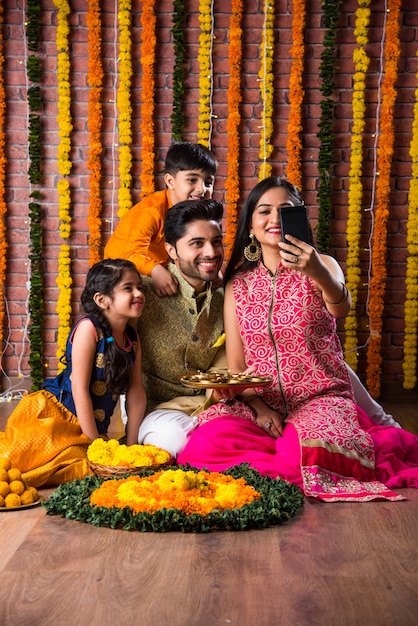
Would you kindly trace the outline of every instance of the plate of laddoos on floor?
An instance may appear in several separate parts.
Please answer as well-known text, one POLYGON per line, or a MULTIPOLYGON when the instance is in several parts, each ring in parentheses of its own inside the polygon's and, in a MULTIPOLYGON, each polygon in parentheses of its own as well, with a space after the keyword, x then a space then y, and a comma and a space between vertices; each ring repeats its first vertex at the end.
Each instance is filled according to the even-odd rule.
POLYGON ((98 476, 108 478, 115 476, 134 475, 141 473, 145 469, 152 469, 163 468, 172 464, 173 460, 172 455, 167 451, 153 445, 145 444, 136 444, 129 446, 122 444, 116 439, 107 440, 99 438, 91 443, 87 451, 87 462, 91 471, 98 476))
POLYGON ((263 387, 269 385, 272 381, 271 377, 257 375, 249 373, 242 373, 232 374, 227 371, 212 371, 208 372, 199 372, 195 374, 182 376, 180 380, 183 385, 194 388, 224 388, 224 389, 236 387, 250 388, 251 387, 263 387))
POLYGON ((10 460, 7 458, 0 458, 0 512, 5 512, 14 511, 31 508, 39 505, 43 499, 38 492, 36 488, 27 485, 26 480, 23 480, 21 472, 18 468, 12 467, 10 460))

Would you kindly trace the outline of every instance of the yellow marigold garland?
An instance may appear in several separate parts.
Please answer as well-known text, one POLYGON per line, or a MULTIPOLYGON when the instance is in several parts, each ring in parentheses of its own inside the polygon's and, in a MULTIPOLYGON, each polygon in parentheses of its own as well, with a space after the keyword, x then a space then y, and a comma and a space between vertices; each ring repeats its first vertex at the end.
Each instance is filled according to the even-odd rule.
POLYGON ((119 84, 117 93, 119 143, 119 165, 118 216, 122 217, 132 206, 131 190, 132 178, 132 156, 131 152, 132 134, 131 80, 133 75, 131 53, 131 0, 120 0, 118 10, 119 42, 119 84))
POLYGON ((3 324, 5 308, 3 293, 6 274, 6 268, 7 250, 8 246, 6 233, 5 216, 7 212, 7 206, 5 200, 5 170, 6 166, 5 147, 5 134, 4 130, 5 120, 5 112, 6 108, 3 69, 4 64, 3 43, 2 29, 3 21, 3 8, 0 3, 0 289, 1 293, 0 300, 0 365, 3 352, 3 324))
POLYGON ((141 132, 142 140, 141 162, 142 162, 140 179, 142 196, 144 197, 149 195, 155 191, 154 170, 154 123, 153 119, 154 113, 154 84, 155 86, 154 74, 156 39, 155 29, 156 25, 156 17, 154 11, 154 0, 143 0, 141 17, 142 33, 141 54, 142 76, 141 132))
POLYGON ((379 397, 382 358, 381 347, 382 323, 387 273, 386 264, 386 251, 388 208, 390 189, 390 177, 394 143, 394 134, 393 111, 396 98, 396 92, 397 66, 400 53, 399 31, 400 5, 400 0, 388 0, 388 12, 386 28, 385 56, 385 74, 382 86, 382 102, 380 118, 380 126, 381 130, 378 148, 378 176, 376 188, 376 207, 372 245, 369 311, 370 323, 370 337, 367 354, 367 372, 366 383, 371 394, 375 397, 379 397))
POLYGON ((301 158, 302 142, 301 138, 302 126, 302 105, 304 94, 302 80, 304 65, 304 33, 306 17, 306 11, 305 0, 293 0, 292 40, 293 44, 290 51, 291 56, 293 60, 291 68, 289 83, 289 95, 290 107, 289 120, 286 145, 288 153, 287 178, 300 189, 302 181, 301 162, 301 158))
POLYGON ((89 58, 87 82, 90 87, 88 109, 89 145, 87 166, 90 172, 89 216, 88 214, 90 266, 101 260, 100 248, 101 242, 101 220, 102 202, 100 186, 101 178, 101 157, 103 149, 101 138, 101 132, 103 116, 101 97, 103 89, 103 69, 101 59, 101 29, 100 6, 99 0, 88 0, 87 24, 88 30, 88 40, 89 58))
POLYGON ((106 481, 90 495, 90 504, 100 507, 111 508, 115 507, 120 508, 128 507, 137 513, 146 511, 151 514, 162 509, 176 509, 190 515, 196 514, 206 516, 215 510, 236 509, 252 502, 262 496, 253 487, 247 484, 244 478, 235 479, 231 476, 215 472, 201 471, 197 472, 180 469, 173 469, 157 472, 150 476, 144 477, 134 476, 124 479, 106 481))
POLYGON ((259 172, 259 181, 271 175, 272 167, 267 161, 273 150, 271 139, 273 132, 273 121, 272 123, 274 89, 273 80, 273 64, 274 42, 273 26, 274 22, 274 3, 270 0, 265 0, 264 9, 264 24, 262 37, 261 56, 261 66, 259 72, 260 86, 260 90, 262 102, 261 125, 260 140, 260 150, 259 154, 261 162, 259 172))
MULTIPOLYGON (((58 170, 61 177, 69 176, 71 170, 70 152, 71 146, 70 135, 72 130, 71 105, 70 72, 69 45, 69 30, 68 17, 71 11, 68 0, 54 0, 54 4, 58 9, 56 39, 56 44, 58 55, 58 68, 57 72, 58 88, 58 132, 59 136, 58 155, 58 170)), ((72 281, 71 272, 70 246, 66 243, 62 243, 59 251, 57 284, 59 291, 56 308, 59 320, 56 355, 59 360, 65 354, 66 339, 70 330, 72 281)), ((59 220, 60 220, 59 230, 61 238, 66 242, 70 236, 71 215, 70 211, 71 197, 69 181, 62 177, 58 183, 59 220)), ((58 369, 65 367, 59 362, 58 369)))
POLYGON ((211 125, 212 121, 211 116, 212 86, 212 64, 211 60, 212 42, 212 27, 213 23, 212 6, 212 0, 199 0, 199 20, 200 24, 199 45, 198 59, 199 65, 199 105, 198 128, 197 138, 199 143, 210 148, 211 132, 211 125))
POLYGON ((240 124, 241 82, 242 38, 242 31, 241 27, 243 0, 232 0, 229 34, 229 59, 230 77, 227 97, 228 105, 227 131, 228 137, 227 163, 228 171, 225 186, 226 190, 225 197, 227 208, 225 243, 225 261, 229 259, 235 235, 238 216, 237 211, 237 206, 240 195, 239 180, 239 151, 240 145, 239 128, 240 124))
MULTIPOLYGON (((410 145, 410 154, 412 162, 412 174, 409 191, 409 208, 407 226, 407 247, 409 255, 407 259, 406 280, 406 295, 404 308, 405 314, 405 329, 403 349, 403 368, 404 378, 403 385, 405 389, 413 390, 417 382, 417 372, 418 326, 418 86, 415 93, 414 116, 412 130, 412 137, 410 145)), ((418 84, 418 72, 416 75, 418 84)))
POLYGON ((358 0, 358 8, 356 12, 356 23, 354 32, 357 45, 353 52, 354 73, 353 80, 352 112, 353 118, 351 142, 351 150, 349 180, 347 232, 347 261, 346 278, 347 286, 352 296, 352 307, 345 320, 345 358, 348 364, 356 371, 358 360, 357 349, 357 312, 358 290, 361 277, 360 258, 360 236, 361 232, 363 191, 362 176, 363 154, 363 135, 365 124, 365 80, 369 62, 365 47, 368 41, 368 29, 370 18, 370 0, 358 0))

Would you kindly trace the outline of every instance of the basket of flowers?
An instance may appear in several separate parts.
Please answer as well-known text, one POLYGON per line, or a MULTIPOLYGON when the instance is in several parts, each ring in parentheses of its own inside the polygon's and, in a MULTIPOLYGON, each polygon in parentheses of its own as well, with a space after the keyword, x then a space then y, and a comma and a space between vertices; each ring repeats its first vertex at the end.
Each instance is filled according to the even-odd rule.
POLYGON ((87 462, 90 469, 93 473, 101 477, 106 478, 139 474, 145 469, 158 469, 172 464, 173 458, 169 452, 153 445, 147 444, 137 444, 129 446, 122 444, 116 439, 106 440, 99 438, 91 443, 87 451, 87 462))

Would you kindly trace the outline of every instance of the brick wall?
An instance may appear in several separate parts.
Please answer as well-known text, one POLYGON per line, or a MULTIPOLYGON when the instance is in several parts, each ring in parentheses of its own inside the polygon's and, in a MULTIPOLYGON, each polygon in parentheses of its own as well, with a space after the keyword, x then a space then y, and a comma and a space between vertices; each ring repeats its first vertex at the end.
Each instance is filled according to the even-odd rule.
MULTIPOLYGON (((28 205, 31 189, 27 174, 28 120, 24 10, 17 8, 15 0, 3 0, 4 76, 6 92, 7 185, 8 272, 5 291, 8 315, 5 321, 4 336, 7 340, 2 365, 6 376, 29 376, 27 328, 28 264, 28 205)), ((418 16, 414 0, 402 0, 401 51, 395 112, 395 153, 393 161, 388 228, 388 277, 384 316, 382 388, 402 385, 403 303, 405 295, 406 227, 411 162, 409 151, 415 94, 417 64, 416 60, 418 16)), ((39 54, 43 65, 42 93, 44 101, 42 112, 43 146, 42 185, 35 187, 42 191, 45 278, 44 359, 47 376, 56 373, 57 316, 55 308, 58 292, 56 284, 57 260, 60 243, 57 197, 57 55, 55 43, 57 10, 52 0, 42 0, 39 54)), ((77 317, 79 299, 89 262, 87 218, 89 194, 87 105, 89 92, 87 84, 88 53, 85 0, 72 0, 70 18, 72 106, 73 119, 71 184, 73 204, 71 248, 74 284, 73 313, 77 317)), ((354 31, 356 0, 343 0, 337 35, 333 174, 332 253, 344 267, 346 255, 346 224, 350 142, 354 31)), ((258 79, 264 0, 246 0, 244 4, 242 82, 243 89, 240 162, 241 202, 255 183, 258 175, 261 102, 258 79)), ((103 245, 117 222, 118 155, 115 99, 117 82, 117 1, 102 1, 103 64, 105 68, 102 179, 103 201, 103 245)), ((303 117, 303 192, 314 222, 317 216, 318 169, 317 165, 319 142, 317 137, 321 98, 319 73, 323 35, 323 13, 320 0, 309 0, 307 14, 303 117)), ((159 0, 156 4, 157 26, 157 58, 155 66, 155 154, 156 188, 163 186, 160 173, 171 136, 173 47, 172 42, 172 1, 159 0)), ((228 56, 230 4, 215 0, 213 59, 213 128, 211 146, 219 161, 215 198, 224 201, 227 143, 227 92, 229 75, 228 56)), ((286 175, 287 160, 286 139, 289 110, 289 85, 292 8, 291 0, 276 0, 274 67, 275 85, 273 174, 286 175)), ((372 3, 369 53, 371 62, 367 78, 364 184, 366 206, 371 202, 375 181, 375 136, 382 33, 386 4, 381 0, 372 3)), ((186 140, 196 141, 199 97, 198 39, 199 35, 198 0, 186 0, 187 20, 186 43, 186 140)), ((140 200, 141 143, 140 122, 141 89, 140 36, 140 2, 133 2, 132 15, 133 67, 132 94, 133 116, 133 201, 140 200)), ((367 299, 368 245, 370 218, 363 223, 362 254, 364 283, 358 307, 359 345, 364 345, 368 339, 367 299)), ((360 349, 359 373, 363 376, 365 369, 365 349, 360 349)))

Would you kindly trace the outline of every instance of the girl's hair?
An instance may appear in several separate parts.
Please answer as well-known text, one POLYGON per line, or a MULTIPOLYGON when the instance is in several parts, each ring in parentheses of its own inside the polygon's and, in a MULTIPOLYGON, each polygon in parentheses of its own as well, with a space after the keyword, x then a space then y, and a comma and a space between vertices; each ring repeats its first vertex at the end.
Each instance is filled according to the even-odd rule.
POLYGON ((172 145, 167 152, 164 171, 169 174, 174 175, 180 171, 191 170, 202 170, 208 174, 215 175, 217 170, 217 161, 212 152, 202 144, 189 142, 180 142, 172 145))
POLYGON ((261 180, 250 192, 243 207, 238 220, 236 234, 234 243, 230 258, 224 273, 224 285, 228 282, 239 269, 246 270, 253 266, 255 262, 246 260, 243 256, 244 247, 249 243, 249 235, 252 218, 255 209, 260 199, 265 193, 271 189, 280 187, 286 189, 290 197, 298 204, 303 204, 302 196, 298 188, 285 179, 273 176, 261 180))
POLYGON ((188 200, 180 202, 173 206, 167 213, 164 224, 164 234, 166 242, 174 246, 176 246, 178 240, 185 236, 186 231, 189 224, 199 220, 210 221, 214 221, 221 224, 223 213, 223 207, 221 203, 215 200, 209 199, 203 199, 201 200, 188 200))
POLYGON ((82 307, 85 313, 92 316, 97 320, 105 338, 105 356, 104 379, 108 389, 112 394, 120 395, 126 392, 130 385, 132 376, 133 364, 129 354, 117 345, 115 341, 106 342, 108 338, 112 337, 112 328, 102 309, 94 302, 94 294, 99 293, 113 298, 115 288, 121 281, 126 271, 133 270, 138 273, 136 267, 132 262, 121 259, 106 259, 95 264, 90 268, 87 275, 86 284, 81 296, 82 307))

